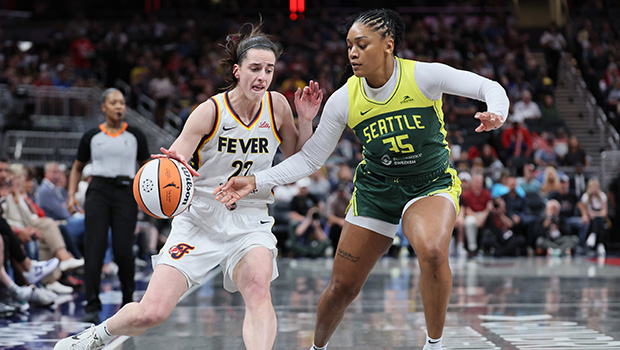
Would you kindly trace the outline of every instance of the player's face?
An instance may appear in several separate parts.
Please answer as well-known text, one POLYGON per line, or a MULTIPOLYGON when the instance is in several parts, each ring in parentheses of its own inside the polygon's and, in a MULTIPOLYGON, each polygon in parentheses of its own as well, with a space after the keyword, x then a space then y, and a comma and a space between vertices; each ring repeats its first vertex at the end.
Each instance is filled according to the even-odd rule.
MULTIPOLYGON (((393 45, 393 41, 390 37, 383 38, 369 26, 359 23, 355 23, 349 30, 346 40, 349 60, 353 69, 355 76, 368 78, 374 75, 382 73, 387 59, 392 59, 393 45)), ((390 70, 389 74, 393 73, 390 70)))
POLYGON ((106 97, 105 101, 102 105, 102 110, 107 118, 117 122, 123 119, 125 114, 126 108, 125 99, 123 95, 118 91, 111 91, 106 97))
POLYGON ((276 57, 274 53, 270 50, 258 49, 250 49, 241 64, 233 66, 233 73, 238 80, 237 86, 243 91, 245 95, 253 99, 262 97, 269 87, 274 75, 276 57))

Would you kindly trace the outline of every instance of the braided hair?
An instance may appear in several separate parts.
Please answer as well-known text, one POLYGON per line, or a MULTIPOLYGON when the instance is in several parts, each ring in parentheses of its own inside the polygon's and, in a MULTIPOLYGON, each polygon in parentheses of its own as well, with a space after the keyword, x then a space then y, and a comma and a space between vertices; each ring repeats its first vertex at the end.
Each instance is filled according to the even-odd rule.
POLYGON ((228 35, 226 39, 226 44, 222 45, 226 50, 227 56, 219 61, 226 73, 225 81, 228 85, 223 89, 230 90, 235 88, 238 82, 237 78, 233 75, 233 68, 235 64, 241 65, 247 54, 250 49, 259 49, 271 51, 275 54, 276 61, 282 53, 282 49, 277 44, 273 42, 269 36, 261 32, 262 20, 256 25, 248 23, 243 25, 238 33, 228 35))
MULTIPOLYGON (((405 30, 405 25, 399 13, 390 9, 375 9, 371 10, 365 11, 355 16, 348 18, 345 24, 341 29, 345 35, 351 28, 354 24, 359 23, 369 27, 375 32, 379 34, 382 38, 391 37, 394 42, 394 55, 396 55, 398 47, 403 43, 405 30)), ((351 65, 348 62, 343 72, 343 77, 340 84, 342 86, 353 73, 351 65)))

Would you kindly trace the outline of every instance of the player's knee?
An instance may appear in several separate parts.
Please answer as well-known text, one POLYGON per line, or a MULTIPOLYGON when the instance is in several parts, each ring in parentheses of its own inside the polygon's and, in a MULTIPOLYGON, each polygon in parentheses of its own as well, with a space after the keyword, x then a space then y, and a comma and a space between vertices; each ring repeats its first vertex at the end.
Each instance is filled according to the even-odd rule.
POLYGON ((171 314, 173 309, 163 306, 159 306, 153 305, 153 306, 141 309, 135 322, 135 326, 139 328, 145 329, 152 328, 161 324, 168 319, 171 314))
POLYGON ((244 284, 245 285, 239 288, 244 298, 244 301, 248 304, 260 303, 267 299, 270 299, 269 280, 259 276, 254 276, 251 280, 244 284))
POLYGON ((361 285, 352 281, 348 279, 333 278, 328 287, 330 298, 330 303, 334 304, 335 306, 341 304, 348 305, 356 298, 359 293, 361 289, 361 285))
POLYGON ((448 262, 448 252, 444 249, 438 244, 430 244, 425 246, 417 251, 419 258, 420 264, 432 269, 440 267, 448 262))

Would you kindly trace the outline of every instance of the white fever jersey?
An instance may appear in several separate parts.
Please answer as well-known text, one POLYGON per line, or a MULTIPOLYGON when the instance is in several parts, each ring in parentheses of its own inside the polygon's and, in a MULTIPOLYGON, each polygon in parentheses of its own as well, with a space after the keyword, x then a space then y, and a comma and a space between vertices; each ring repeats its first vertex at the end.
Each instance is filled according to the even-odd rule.
MULTIPOLYGON (((263 97, 258 111, 254 118, 249 124, 245 124, 232 107, 227 91, 211 97, 206 103, 214 103, 216 109, 214 125, 210 134, 204 136, 193 155, 190 163, 198 172, 200 176, 194 179, 196 187, 196 197, 214 198, 213 192, 216 187, 225 182, 232 176, 245 176, 271 167, 274 157, 281 142, 281 138, 276 128, 272 96, 270 92, 266 92, 263 97)), ((261 189, 256 191, 239 201, 239 205, 263 205, 274 202, 271 189, 261 189)))

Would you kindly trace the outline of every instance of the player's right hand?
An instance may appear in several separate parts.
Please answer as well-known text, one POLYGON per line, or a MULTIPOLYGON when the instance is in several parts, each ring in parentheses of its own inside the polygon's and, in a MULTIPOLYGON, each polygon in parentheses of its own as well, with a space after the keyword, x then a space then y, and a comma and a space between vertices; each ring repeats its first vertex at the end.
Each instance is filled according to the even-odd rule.
POLYGON ((178 153, 174 150, 169 150, 161 146, 160 151, 164 154, 152 154, 151 157, 154 158, 169 158, 174 159, 178 161, 184 165, 190 172, 193 176, 198 177, 200 176, 199 173, 190 166, 183 155, 178 153))
POLYGON ((231 178, 225 183, 217 187, 213 192, 216 197, 215 199, 226 205, 227 207, 235 203, 242 198, 246 196, 256 189, 255 176, 238 176, 231 178))

